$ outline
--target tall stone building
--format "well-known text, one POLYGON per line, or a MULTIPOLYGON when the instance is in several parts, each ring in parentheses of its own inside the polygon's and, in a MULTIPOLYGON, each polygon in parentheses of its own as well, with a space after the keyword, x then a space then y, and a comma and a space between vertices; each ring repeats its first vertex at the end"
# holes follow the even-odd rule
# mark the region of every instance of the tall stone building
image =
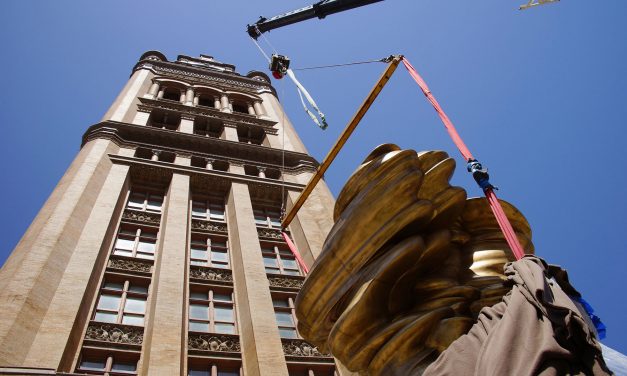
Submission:
MULTIPOLYGON (((255 71, 240 76, 233 66, 203 55, 197 58, 182 55, 170 63, 160 52, 150 51, 141 56, 124 88, 102 120, 84 133, 81 150, 3 267, 0 273, 0 374, 219 375, 338 375, 332 358, 298 338, 294 313, 294 298, 305 276, 280 234, 279 216, 283 207, 294 201, 317 167, 285 115, 267 74, 255 71)), ((322 182, 287 230, 308 265, 312 265, 332 224, 333 196, 322 182)))

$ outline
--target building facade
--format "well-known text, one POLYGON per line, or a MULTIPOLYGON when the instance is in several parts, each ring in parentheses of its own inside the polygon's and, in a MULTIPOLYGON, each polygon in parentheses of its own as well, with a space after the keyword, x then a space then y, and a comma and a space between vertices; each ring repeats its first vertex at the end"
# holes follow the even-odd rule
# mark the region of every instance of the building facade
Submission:
MULTIPOLYGON (((316 169, 318 163, 308 153, 285 114, 267 75, 256 71, 240 76, 233 65, 221 63, 209 56, 180 56, 173 62, 157 51, 150 51, 141 56, 124 88, 101 121, 85 132, 79 153, 0 271, 0 374, 219 375, 339 375, 332 358, 298 337, 294 312, 294 299, 305 276, 280 234, 281 210, 290 206, 316 169)), ((322 181, 287 230, 308 265, 317 257, 331 225, 334 199, 322 181)))

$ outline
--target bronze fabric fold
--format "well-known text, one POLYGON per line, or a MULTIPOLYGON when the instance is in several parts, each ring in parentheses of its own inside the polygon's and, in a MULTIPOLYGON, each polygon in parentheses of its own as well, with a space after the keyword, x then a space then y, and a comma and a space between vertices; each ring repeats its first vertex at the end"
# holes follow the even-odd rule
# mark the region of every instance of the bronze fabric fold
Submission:
POLYGON ((451 344, 424 372, 425 376, 446 375, 462 376, 467 375, 487 376, 492 375, 612 375, 603 360, 600 343, 597 338, 595 329, 588 324, 589 319, 585 311, 580 311, 569 295, 578 297, 579 293, 570 285, 566 271, 556 266, 550 266, 540 258, 528 255, 521 260, 506 264, 505 273, 513 289, 498 304, 483 309, 471 330, 451 344))

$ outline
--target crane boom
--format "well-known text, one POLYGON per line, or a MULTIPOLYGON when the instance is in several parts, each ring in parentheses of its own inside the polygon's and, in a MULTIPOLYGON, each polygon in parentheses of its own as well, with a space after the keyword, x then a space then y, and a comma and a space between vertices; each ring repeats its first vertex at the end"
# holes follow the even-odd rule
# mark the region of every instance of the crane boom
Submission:
POLYGON ((268 19, 262 16, 256 23, 247 25, 247 32, 252 38, 256 39, 264 32, 316 17, 320 19, 324 18, 329 15, 378 2, 384 0, 323 0, 308 6, 278 15, 268 19))

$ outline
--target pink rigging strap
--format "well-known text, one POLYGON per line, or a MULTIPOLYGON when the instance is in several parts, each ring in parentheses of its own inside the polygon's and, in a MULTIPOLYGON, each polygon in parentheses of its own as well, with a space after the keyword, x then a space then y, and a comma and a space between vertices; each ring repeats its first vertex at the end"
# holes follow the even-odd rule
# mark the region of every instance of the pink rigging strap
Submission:
MULTIPOLYGON (((423 93, 432 105, 438 114, 451 138, 466 161, 470 162, 475 160, 473 156, 461 138, 453 124, 444 111, 431 92, 426 83, 406 58, 401 59, 411 77, 416 81, 423 93)), ((493 187, 490 186, 483 189, 485 195, 508 244, 517 260, 524 256, 524 251, 495 193, 493 187)))

